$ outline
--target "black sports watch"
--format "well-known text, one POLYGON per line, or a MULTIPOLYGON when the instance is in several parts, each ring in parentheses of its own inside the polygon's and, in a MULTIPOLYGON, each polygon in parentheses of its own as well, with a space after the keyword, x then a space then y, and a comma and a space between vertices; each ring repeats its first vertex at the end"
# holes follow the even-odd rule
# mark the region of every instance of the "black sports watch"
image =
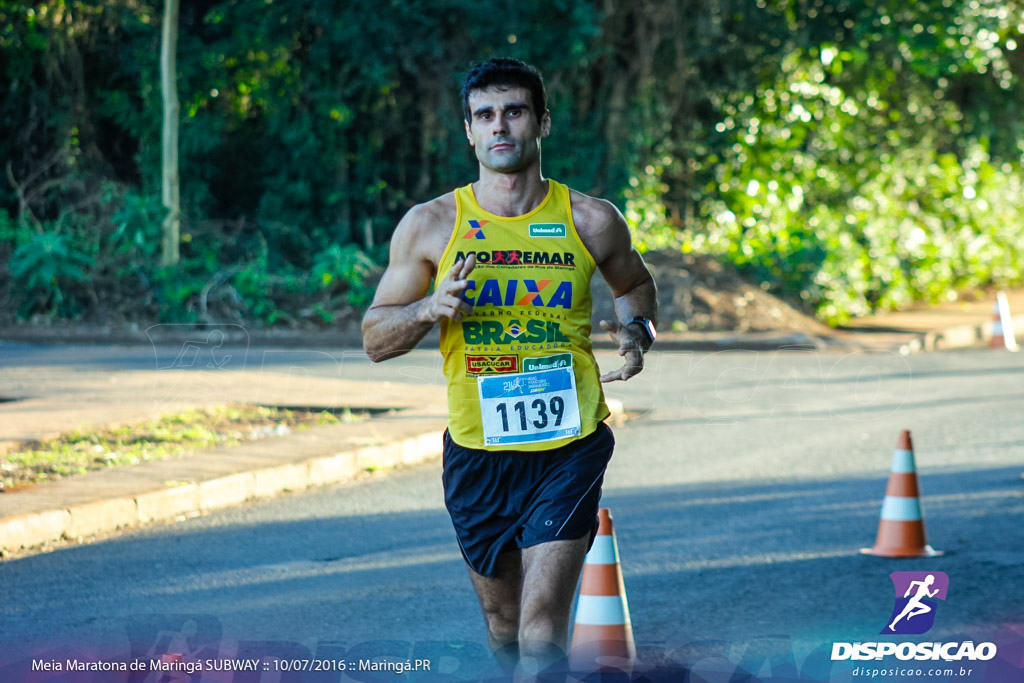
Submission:
MULTIPOLYGON (((639 317, 633 317, 626 325, 627 327, 634 324, 640 325, 649 339, 648 348, 654 343, 657 335, 655 327, 653 323, 649 318, 639 317)), ((644 349, 645 352, 648 349, 644 349)))

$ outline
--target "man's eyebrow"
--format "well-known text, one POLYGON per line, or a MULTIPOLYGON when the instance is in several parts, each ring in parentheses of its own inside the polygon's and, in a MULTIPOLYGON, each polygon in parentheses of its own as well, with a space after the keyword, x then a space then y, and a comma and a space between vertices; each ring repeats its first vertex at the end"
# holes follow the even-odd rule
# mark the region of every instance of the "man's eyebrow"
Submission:
MULTIPOLYGON (((523 110, 521 109, 529 110, 529 105, 524 102, 510 102, 501 107, 502 111, 507 111, 517 109, 523 110)), ((478 116, 485 113, 489 113, 493 112, 495 108, 491 105, 484 105, 472 111, 474 116, 478 116)))

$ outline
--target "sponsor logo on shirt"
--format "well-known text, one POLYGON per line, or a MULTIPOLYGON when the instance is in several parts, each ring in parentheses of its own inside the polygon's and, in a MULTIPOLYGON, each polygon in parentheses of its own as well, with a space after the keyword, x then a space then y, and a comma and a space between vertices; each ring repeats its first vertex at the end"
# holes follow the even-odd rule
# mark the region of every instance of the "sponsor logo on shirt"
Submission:
POLYGON ((470 229, 461 239, 478 239, 480 240, 487 239, 483 232, 482 227, 490 221, 482 220, 469 220, 470 229))
MULTIPOLYGON (((475 257, 478 265, 499 266, 541 266, 575 268, 575 255, 571 252, 558 252, 511 250, 472 250, 468 251, 458 250, 455 257, 456 262, 464 260, 472 253, 475 257)), ((463 239, 468 239, 472 236, 468 232, 463 239)))
POLYGON ((510 279, 506 281, 492 278, 480 281, 470 279, 462 295, 463 300, 474 306, 527 306, 571 309, 573 297, 573 281, 536 280, 532 279, 510 279))
POLYGON ((519 371, 519 359, 518 355, 466 355, 467 374, 473 375, 507 373, 515 373, 519 371))
POLYGON ((541 238, 545 237, 552 238, 563 238, 567 236, 567 229, 565 224, 559 223, 538 223, 529 225, 529 233, 531 237, 536 237, 541 238))
POLYGON ((531 372, 563 368, 572 366, 572 357, 571 353, 563 353, 550 356, 538 358, 526 358, 523 363, 525 372, 531 372))
POLYGON ((511 320, 507 326, 498 321, 491 320, 479 321, 463 321, 462 326, 464 340, 467 345, 478 346, 498 346, 518 343, 533 344, 544 344, 567 343, 571 341, 562 332, 560 326, 557 322, 532 319, 524 325, 518 320, 511 320))

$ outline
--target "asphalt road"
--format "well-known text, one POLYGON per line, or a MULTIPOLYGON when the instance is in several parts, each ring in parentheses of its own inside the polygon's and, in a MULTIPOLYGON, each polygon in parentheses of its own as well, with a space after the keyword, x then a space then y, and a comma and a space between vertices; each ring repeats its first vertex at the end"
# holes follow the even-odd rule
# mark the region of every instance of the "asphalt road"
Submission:
MULTIPOLYGON (((946 572, 951 584, 928 640, 998 640, 1001 665, 1024 658, 1024 410, 1024 356, 976 350, 919 355, 759 352, 650 354, 644 375, 607 388, 636 417, 616 430, 617 450, 606 479, 603 503, 613 512, 636 639, 646 664, 685 664, 693 681, 730 681, 741 670, 764 677, 850 681, 853 663, 827 661, 832 642, 877 641, 894 605, 890 571, 946 572), (857 549, 873 544, 893 451, 901 428, 912 430, 929 542, 947 555, 929 560, 893 560, 861 555, 857 549)), ((291 495, 57 552, 0 563, 0 680, 33 658, 142 656, 171 651, 232 657, 268 655, 300 660, 378 657, 431 660, 433 677, 447 671, 450 680, 471 680, 493 674, 482 639, 482 623, 442 502, 439 465, 428 465, 354 483, 291 495)), ((346 377, 440 383, 437 353, 418 352, 378 367, 346 356, 346 377)), ((233 680, 298 680, 294 675, 270 669, 233 680)), ((346 672, 344 680, 403 680, 393 674, 346 672)), ((302 680, 337 680, 337 673, 302 680)), ((323 372, 338 371, 324 357, 323 372)), ((603 367, 617 360, 604 353, 603 367)))

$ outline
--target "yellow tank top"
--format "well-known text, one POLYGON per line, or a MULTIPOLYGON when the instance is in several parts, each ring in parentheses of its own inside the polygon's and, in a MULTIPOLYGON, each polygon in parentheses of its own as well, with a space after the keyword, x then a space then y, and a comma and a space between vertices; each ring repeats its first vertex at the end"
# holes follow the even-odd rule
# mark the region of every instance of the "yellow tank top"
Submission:
POLYGON ((480 208, 470 184, 455 191, 457 210, 455 228, 439 265, 439 278, 450 271, 455 263, 475 253, 477 263, 463 297, 474 306, 474 313, 461 322, 442 320, 440 345, 448 387, 449 432, 454 441, 465 448, 534 451, 553 449, 590 434, 609 415, 590 341, 592 302, 589 284, 596 268, 573 223, 569 192, 565 185, 549 180, 548 194, 538 207, 522 217, 501 217, 480 208))

